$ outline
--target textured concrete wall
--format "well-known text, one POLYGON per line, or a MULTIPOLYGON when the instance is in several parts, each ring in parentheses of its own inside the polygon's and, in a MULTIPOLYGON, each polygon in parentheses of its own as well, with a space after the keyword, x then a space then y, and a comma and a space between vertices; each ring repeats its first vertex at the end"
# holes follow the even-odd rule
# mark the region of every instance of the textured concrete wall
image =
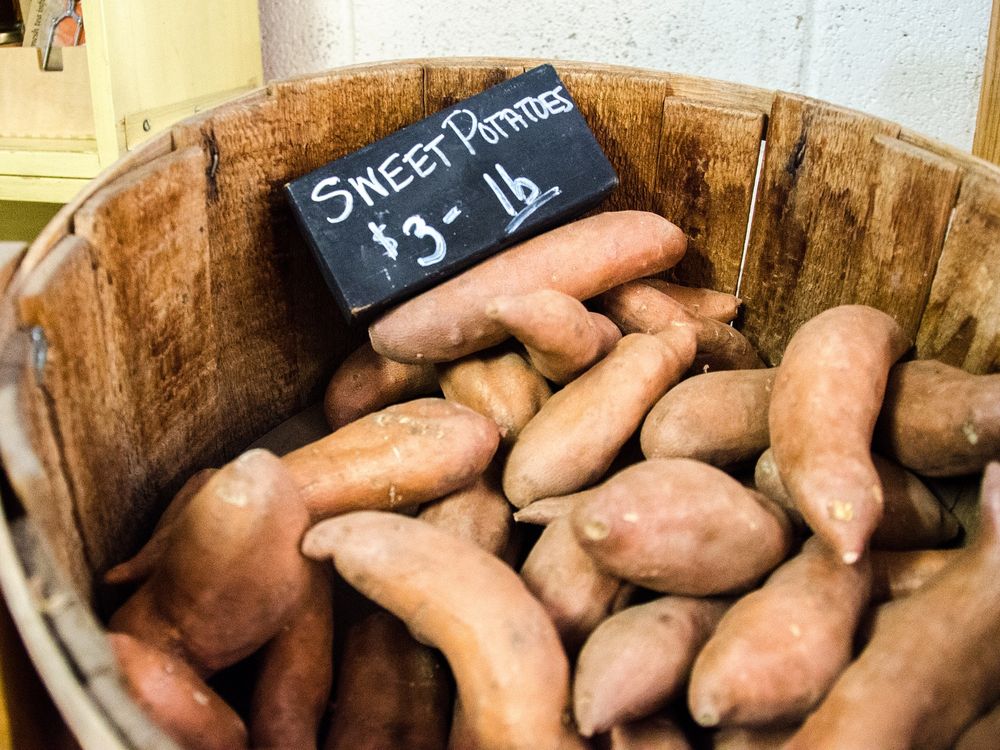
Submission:
POLYGON ((965 149, 971 148, 990 15, 990 0, 914 0, 909 1, 761 0, 750 4, 736 0, 606 0, 602 2, 522 2, 504 0, 260 0, 266 75, 273 79, 354 62, 430 56, 526 56, 617 63, 694 74, 803 93, 882 116, 965 149))

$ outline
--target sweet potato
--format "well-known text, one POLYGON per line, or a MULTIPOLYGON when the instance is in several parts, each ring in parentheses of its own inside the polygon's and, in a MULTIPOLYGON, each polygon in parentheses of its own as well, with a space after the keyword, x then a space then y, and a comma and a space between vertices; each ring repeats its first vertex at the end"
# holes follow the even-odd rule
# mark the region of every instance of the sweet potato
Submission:
POLYGON ((109 633, 108 640, 130 695, 155 723, 186 750, 239 750, 249 747, 246 729, 238 714, 215 693, 183 660, 171 655, 126 634, 109 633))
POLYGON ((636 334, 624 337, 605 358, 553 396, 525 428, 509 456, 503 473, 503 487, 508 499, 519 508, 539 498, 569 493, 591 484, 603 476, 622 447, 635 431, 650 408, 668 388, 678 382, 690 363, 694 352, 694 340, 688 329, 674 329, 659 336, 636 334))
POLYGON ((953 476, 981 471, 987 462, 1000 456, 1000 373, 974 375, 940 362, 923 360, 900 363, 890 372, 884 403, 875 431, 876 443, 907 467, 927 476, 953 476))
POLYGON ((762 588, 739 599, 724 616, 694 663, 687 699, 692 716, 703 726, 730 725, 768 725, 800 721, 818 702, 850 660, 854 634, 871 592, 871 567, 867 558, 847 566, 816 536, 806 541, 800 553, 775 570, 762 588))
POLYGON ((554 623, 568 653, 575 653, 594 629, 609 613, 612 603, 621 587, 620 579, 605 574, 596 567, 593 560, 579 547, 569 518, 565 516, 555 520, 547 526, 532 549, 520 571, 526 587, 543 605, 554 623))
POLYGON ((655 716, 616 726, 611 729, 609 750, 691 750, 691 745, 684 733, 675 721, 665 716, 655 716))
POLYGON ((155 526, 149 539, 133 557, 109 569, 104 575, 103 579, 106 584, 115 585, 144 581, 153 571, 169 544, 170 536, 180 517, 190 501, 215 473, 215 469, 208 468, 197 472, 188 479, 171 501, 155 526))
POLYGON ((294 613, 288 623, 264 648, 253 694, 249 724, 251 744, 254 750, 294 748, 302 750, 316 750, 320 721, 327 709, 333 678, 333 621, 332 588, 327 569, 314 562, 311 566, 310 588, 302 607, 294 613))
POLYGON ((621 333, 613 323, 601 314, 589 312, 582 303, 573 297, 551 289, 545 289, 518 296, 500 296, 487 303, 486 316, 498 322, 525 346, 533 366, 548 379, 558 384, 566 384, 606 355, 621 337, 621 333))
POLYGON ((180 517, 158 567, 132 597, 110 619, 110 630, 131 635, 187 662, 203 677, 242 660, 276 635, 302 603, 309 586, 309 565, 298 550, 298 543, 309 522, 306 510, 292 477, 278 458, 263 450, 250 450, 220 469, 192 499, 180 517))
POLYGON ((683 305, 694 313, 726 323, 732 322, 736 317, 742 301, 734 295, 702 287, 692 287, 674 283, 658 278, 642 278, 640 281, 664 293, 683 305))
POLYGON ((710 372, 687 379, 668 391, 653 407, 642 426, 641 437, 642 450, 647 458, 690 458, 722 467, 754 459, 769 446, 767 413, 776 370, 772 368, 710 372))
POLYGON ((995 750, 1000 732, 1000 705, 996 705, 965 728, 954 745, 954 750, 995 750))
POLYGON ((536 500, 514 513, 513 517, 516 522, 540 525, 547 525, 559 517, 568 515, 576 504, 588 491, 536 500))
POLYGON ((513 445, 523 428, 535 415, 551 395, 551 388, 543 376, 518 353, 508 349, 500 348, 478 353, 438 367, 441 389, 448 400, 465 406, 495 422, 499 429, 502 444, 508 449, 513 445))
POLYGON ((923 549, 904 551, 874 551, 870 554, 873 572, 872 599, 876 603, 905 597, 917 590, 961 554, 960 549, 923 549))
POLYGON ((348 632, 339 673, 336 701, 332 713, 330 731, 323 750, 387 750, 392 747, 416 750, 441 750, 447 741, 451 696, 450 678, 438 653, 414 640, 400 620, 384 611, 377 611, 358 622, 348 632))
POLYGON ((461 701, 467 711, 471 730, 482 750, 556 750, 567 733, 561 718, 567 704, 569 667, 556 631, 541 604, 534 599, 515 572, 498 559, 468 541, 457 538, 422 521, 391 513, 363 510, 320 522, 307 533, 302 544, 306 554, 316 559, 330 557, 341 576, 356 589, 402 619, 418 639, 442 649, 455 676, 461 701))
MULTIPOLYGON (((878 455, 872 454, 872 460, 883 491, 883 509, 882 516, 870 539, 871 548, 882 550, 901 550, 935 546, 954 540, 961 531, 961 526, 955 517, 916 476, 878 455)), ((755 484, 757 488, 793 516, 798 512, 779 475, 772 450, 768 449, 762 454, 755 468, 755 484)))
POLYGON ((328 436, 288 454, 282 459, 296 482, 312 517, 316 519, 357 509, 406 507, 441 497, 470 483, 483 472, 495 453, 499 440, 498 428, 491 420, 461 405, 440 399, 426 398, 388 407, 345 426, 328 436))
POLYGON ((671 327, 690 326, 694 330, 697 340, 697 352, 693 366, 696 371, 764 368, 765 365, 751 345, 741 333, 727 324, 691 311, 682 304, 647 283, 633 281, 618 286, 599 296, 600 308, 623 333, 657 333, 671 327))
POLYGON ((712 750, 782 750, 789 738, 793 735, 798 727, 793 725, 788 727, 728 727, 719 729, 712 737, 712 750))
POLYGON ((571 515, 578 541, 604 571, 659 592, 699 596, 744 591, 778 565, 789 553, 792 539, 791 527, 783 511, 760 494, 746 488, 717 468, 687 459, 651 459, 623 470, 592 491, 584 502, 575 507, 571 515))
POLYGON ((687 246, 682 230, 656 214, 634 211, 601 213, 552 230, 498 254, 387 312, 368 328, 375 351, 400 362, 448 361, 501 342, 507 335, 502 326, 486 317, 484 301, 503 295, 522 294, 540 289, 555 289, 583 301, 628 280, 666 270, 679 262, 687 246))
POLYGON ((510 506, 499 487, 499 472, 492 467, 471 485, 425 505, 420 510, 417 517, 443 530, 470 541, 492 554, 499 556, 507 549, 513 522, 510 506))
POLYGON ((889 315, 864 305, 846 305, 826 310, 800 326, 788 343, 774 383, 769 414, 769 425, 774 459, 783 483, 805 520, 848 564, 860 558, 882 516, 883 490, 871 457, 872 434, 882 401, 889 369, 910 345, 907 335, 889 315))
POLYGON ((324 411, 330 428, 335 430, 372 412, 396 403, 435 393, 438 389, 437 374, 432 364, 409 364, 393 361, 375 352, 367 341, 347 357, 335 371, 325 392, 324 411))
POLYGON ((951 564, 911 595, 883 606, 870 641, 856 661, 840 677, 824 701, 789 742, 788 750, 849 750, 867 748, 919 748, 929 750, 951 747, 965 726, 1000 699, 1000 574, 1000 463, 990 463, 985 471, 981 493, 982 525, 974 542, 951 564))
POLYGON ((729 604, 728 600, 674 596, 666 596, 647 603, 625 608, 602 622, 587 639, 577 661, 573 689, 574 712, 580 732, 585 736, 608 731, 613 726, 649 715, 663 707, 680 693, 686 682, 697 653, 708 639, 729 604))

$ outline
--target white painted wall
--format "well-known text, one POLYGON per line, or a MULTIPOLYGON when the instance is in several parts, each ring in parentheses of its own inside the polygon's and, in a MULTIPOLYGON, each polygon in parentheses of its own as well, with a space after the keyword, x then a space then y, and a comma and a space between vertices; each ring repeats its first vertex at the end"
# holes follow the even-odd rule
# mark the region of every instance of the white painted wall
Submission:
POLYGON ((523 56, 626 64, 693 74, 798 92, 879 115, 964 149, 971 148, 987 38, 991 0, 760 0, 748 3, 737 0, 614 0, 573 2, 498 0, 260 0, 265 73, 271 79, 312 72, 350 63, 427 56, 523 56))

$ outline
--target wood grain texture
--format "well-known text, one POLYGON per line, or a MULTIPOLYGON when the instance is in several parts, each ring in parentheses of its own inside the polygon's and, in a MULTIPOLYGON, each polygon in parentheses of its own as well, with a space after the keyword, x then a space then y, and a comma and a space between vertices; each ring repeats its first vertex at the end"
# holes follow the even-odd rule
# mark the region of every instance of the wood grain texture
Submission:
POLYGON ((1000 163, 1000 0, 994 0, 992 8, 977 117, 972 149, 973 154, 995 163, 1000 163))
POLYGON ((426 115, 430 115, 522 73, 526 70, 525 66, 510 62, 477 62, 471 60, 463 64, 436 63, 430 62, 424 66, 424 108, 426 115))
POLYGON ((576 101, 581 112, 620 178, 620 185, 601 206, 601 210, 619 210, 628 209, 657 211, 657 163, 664 100, 671 92, 668 82, 662 78, 651 76, 626 76, 613 72, 592 72, 563 67, 557 63, 556 70, 576 101))
POLYGON ((896 136, 899 126, 796 95, 780 94, 775 99, 767 130, 767 143, 740 294, 744 301, 744 332, 765 359, 776 365, 787 340, 801 324, 821 311, 856 296, 856 290, 848 286, 850 280, 859 279, 866 252, 865 238, 870 226, 881 150, 875 143, 875 136, 896 136))
POLYGON ((213 319, 213 300, 206 223, 206 154, 199 148, 187 148, 140 167, 94 195, 75 215, 76 236, 87 241, 90 258, 72 258, 32 298, 33 311, 44 321, 53 357, 47 375, 64 440, 64 459, 76 488, 80 518, 93 569, 99 571, 117 560, 121 550, 135 547, 162 492, 174 490, 193 471, 221 460, 219 434, 228 417, 222 409, 216 358, 220 342, 213 319), (79 304, 67 305, 66 300, 78 287, 79 304), (79 309, 97 318, 81 320, 79 309), (128 505, 108 498, 130 498, 128 505), (96 291, 82 287, 85 281, 96 286, 96 291))
POLYGON ((971 173, 964 177, 949 233, 944 245, 917 336, 917 357, 935 358, 974 373, 994 372, 1000 369, 1000 175, 985 176, 971 173))
POLYGON ((683 260, 672 272, 673 279, 681 283, 734 293, 737 285, 764 126, 764 115, 755 110, 725 108, 698 102, 669 98, 665 100, 657 168, 656 211, 679 226, 688 237, 688 248, 683 260))

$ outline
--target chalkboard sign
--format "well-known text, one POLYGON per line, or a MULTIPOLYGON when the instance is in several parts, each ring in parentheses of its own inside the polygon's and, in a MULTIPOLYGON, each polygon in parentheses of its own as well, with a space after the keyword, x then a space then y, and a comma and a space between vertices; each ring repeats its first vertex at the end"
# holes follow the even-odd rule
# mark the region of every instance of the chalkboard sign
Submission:
POLYGON ((346 318, 367 317, 404 298, 433 285, 497 251, 569 219, 597 204, 617 185, 618 178, 552 66, 546 64, 448 108, 285 185, 295 215, 346 318))

